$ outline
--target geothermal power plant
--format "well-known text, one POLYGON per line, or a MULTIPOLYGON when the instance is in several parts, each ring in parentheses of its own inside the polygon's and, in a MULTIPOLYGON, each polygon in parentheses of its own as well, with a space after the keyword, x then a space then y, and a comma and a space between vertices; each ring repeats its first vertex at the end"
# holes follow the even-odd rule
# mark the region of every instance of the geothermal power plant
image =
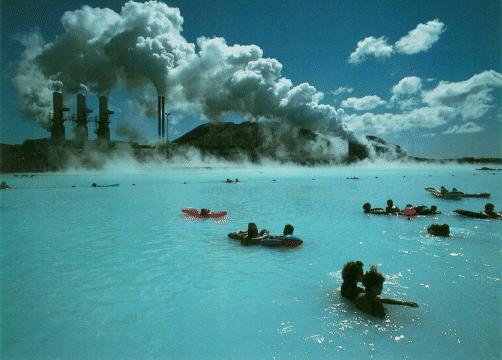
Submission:
MULTIPOLYGON (((99 96, 99 111, 97 119, 89 119, 89 115, 94 111, 87 107, 86 96, 80 93, 77 96, 77 111, 76 116, 65 117, 65 112, 71 110, 63 105, 63 95, 62 91, 53 91, 53 105, 52 114, 50 118, 50 124, 51 140, 56 141, 60 141, 65 140, 65 130, 64 121, 75 121, 75 140, 78 142, 84 142, 88 140, 88 123, 92 121, 97 123, 96 134, 98 140, 103 140, 110 141, 110 117, 114 112, 108 108, 108 99, 106 95, 99 96)), ((158 134, 159 142, 167 138, 167 128, 166 123, 168 114, 165 111, 165 96, 158 95, 158 116, 157 120, 158 124, 158 134)))

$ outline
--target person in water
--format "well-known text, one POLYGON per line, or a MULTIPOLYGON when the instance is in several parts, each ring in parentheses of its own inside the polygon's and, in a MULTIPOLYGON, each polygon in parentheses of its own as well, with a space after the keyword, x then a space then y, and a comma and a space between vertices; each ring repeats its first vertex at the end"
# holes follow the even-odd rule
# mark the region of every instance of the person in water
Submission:
POLYGON ((361 282, 364 274, 363 269, 363 263, 360 261, 350 261, 343 267, 342 272, 342 276, 343 282, 341 288, 341 295, 351 301, 354 302, 358 295, 365 290, 357 286, 358 282, 361 282))
POLYGON ((483 214, 493 218, 500 218, 502 217, 502 213, 500 212, 494 212, 495 208, 494 204, 490 203, 487 203, 485 206, 484 211, 481 213, 483 214))
POLYGON ((371 204, 367 202, 368 203, 363 204, 363 212, 366 214, 385 214, 385 213, 384 209, 380 208, 371 208, 371 204))
POLYGON ((6 183, 6 181, 2 181, 0 184, 0 189, 4 190, 7 189, 11 189, 11 186, 6 183))
POLYGON ((438 212, 437 210, 437 206, 433 205, 430 208, 424 205, 420 205, 420 206, 415 207, 415 209, 418 215, 433 215, 440 214, 439 210, 438 212))
POLYGON ((440 193, 444 195, 445 194, 449 192, 444 186, 441 186, 440 191, 440 193))
POLYGON ((427 229, 428 233, 434 236, 449 237, 450 235, 450 228, 448 224, 435 224, 435 223, 430 225, 427 229))
POLYGON ((376 267, 372 266, 370 271, 365 273, 362 278, 362 282, 365 288, 364 292, 358 294, 355 300, 355 304, 357 308, 369 314, 380 318, 384 318, 386 314, 383 304, 400 305, 414 307, 418 307, 418 303, 388 299, 381 299, 379 296, 383 289, 383 284, 385 280, 384 276, 378 272, 376 267))
POLYGON ((94 181, 91 185, 93 187, 97 187, 97 185, 94 181))
POLYGON ((202 208, 200 211, 200 215, 203 216, 209 216, 211 214, 211 210, 206 208, 202 208))
POLYGON ((392 198, 387 201, 387 206, 385 210, 386 213, 389 214, 399 214, 400 210, 398 207, 394 206, 392 198))
POLYGON ((286 224, 284 227, 283 232, 283 236, 293 235, 294 229, 293 225, 289 224, 286 224))

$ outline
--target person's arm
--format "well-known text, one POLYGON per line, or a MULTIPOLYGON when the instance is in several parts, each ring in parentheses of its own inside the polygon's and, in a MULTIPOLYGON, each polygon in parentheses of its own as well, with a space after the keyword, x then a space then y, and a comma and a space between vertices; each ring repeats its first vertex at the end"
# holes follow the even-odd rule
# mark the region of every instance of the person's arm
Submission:
POLYGON ((418 307, 418 304, 414 302, 402 301, 391 299, 387 299, 383 298, 385 299, 380 299, 381 303, 389 304, 394 305, 400 305, 414 307, 418 307))

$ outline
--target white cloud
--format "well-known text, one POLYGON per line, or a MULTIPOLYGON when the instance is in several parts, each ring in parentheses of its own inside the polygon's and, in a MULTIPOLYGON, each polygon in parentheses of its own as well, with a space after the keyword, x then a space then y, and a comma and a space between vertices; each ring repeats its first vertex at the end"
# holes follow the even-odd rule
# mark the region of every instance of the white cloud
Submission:
POLYGON ((433 19, 425 24, 421 23, 414 29, 408 32, 408 34, 400 38, 394 45, 388 44, 387 40, 384 36, 377 38, 370 36, 358 41, 356 49, 349 56, 348 62, 352 64, 358 64, 372 56, 376 58, 388 58, 394 53, 399 53, 409 55, 425 51, 431 48, 433 44, 439 40, 439 36, 445 31, 445 24, 437 19, 433 19))
POLYGON ((422 86, 422 81, 419 77, 411 76, 410 77, 406 77, 402 79, 395 85, 393 87, 391 91, 393 95, 405 95, 414 94, 421 90, 422 86))
POLYGON ((419 77, 411 76, 410 77, 406 77, 400 80, 397 84, 392 87, 391 91, 392 95, 390 101, 392 105, 394 105, 403 110, 408 110, 417 107, 421 100, 419 97, 419 93, 422 87, 422 81, 419 77))
POLYGON ((385 113, 381 114, 366 113, 359 115, 346 115, 341 119, 347 127, 355 132, 363 134, 372 133, 382 134, 389 133, 394 133, 415 128, 423 128, 432 129, 446 124, 454 118, 456 114, 456 110, 445 106, 436 106, 432 107, 425 107, 413 110, 409 112, 400 114, 385 113))
POLYGON ((481 117, 487 113, 493 106, 493 102, 494 98, 491 93, 496 88, 502 88, 502 75, 492 70, 473 75, 470 79, 459 82, 450 82, 442 81, 432 90, 423 92, 423 101, 430 106, 444 105, 456 108, 462 116, 464 120, 476 119, 481 117))
POLYGON ((372 95, 370 96, 365 96, 361 98, 351 97, 341 102, 341 107, 348 108, 352 108, 359 111, 364 110, 370 110, 375 108, 380 105, 387 103, 378 96, 372 95))
POLYGON ((350 54, 348 62, 352 64, 358 64, 364 60, 369 56, 373 56, 377 58, 383 58, 390 57, 393 51, 392 45, 389 45, 384 37, 376 38, 371 36, 359 41, 358 41, 356 49, 350 54))
POLYGON ((439 36, 445 31, 445 25, 437 19, 429 21, 425 24, 422 23, 418 24, 416 28, 408 32, 408 34, 397 41, 394 46, 396 51, 400 53, 410 55, 425 51, 431 48, 433 44, 439 40, 439 36))
POLYGON ((341 94, 345 93, 349 94, 352 93, 354 89, 350 87, 346 87, 340 86, 340 87, 331 93, 335 96, 337 96, 341 94))
POLYGON ((445 131, 444 130, 443 134, 464 134, 475 133, 479 132, 484 131, 484 128, 472 122, 468 122, 460 125, 454 125, 450 127, 445 131))

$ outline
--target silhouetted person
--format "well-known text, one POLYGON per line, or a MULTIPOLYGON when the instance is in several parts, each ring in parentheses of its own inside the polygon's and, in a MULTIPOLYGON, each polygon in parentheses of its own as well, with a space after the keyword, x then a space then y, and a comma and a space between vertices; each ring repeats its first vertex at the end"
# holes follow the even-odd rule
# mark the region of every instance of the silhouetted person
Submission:
POLYGON ((368 203, 363 204, 363 212, 366 214, 376 214, 378 215, 385 214, 385 213, 384 209, 380 208, 371 208, 371 204, 367 202, 368 203))
POLYGON ((0 184, 0 189, 4 190, 7 189, 11 189, 11 186, 6 183, 6 181, 2 181, 0 184))
POLYGON ((97 187, 97 185, 94 181, 91 185, 93 187, 97 187))
POLYGON ((394 206, 392 198, 387 201, 387 206, 385 210, 386 213, 389 214, 397 214, 401 211, 400 210, 398 207, 394 206))
POLYGON ((290 224, 286 224, 284 227, 283 232, 283 236, 293 235, 294 229, 294 227, 290 224))
POLYGON ((501 218, 502 216, 501 212, 494 212, 495 208, 494 204, 491 203, 487 203, 485 206, 484 212, 481 212, 484 214, 493 218, 501 218))
POLYGON ((342 276, 343 282, 341 288, 341 295, 351 301, 355 301, 355 300, 360 293, 364 292, 364 290, 356 285, 362 280, 363 274, 363 263, 360 261, 350 261, 343 267, 342 272, 342 276))
POLYGON ((446 237, 450 236, 450 228, 448 224, 431 224, 427 229, 428 233, 434 236, 437 236, 446 237))
POLYGON ((210 215, 211 213, 210 209, 204 208, 203 207, 200 211, 200 215, 206 217, 210 215))
POLYGON ((426 206, 425 205, 421 205, 414 208, 416 209, 418 215, 432 215, 439 214, 441 213, 437 211, 437 207, 434 205, 431 206, 430 209, 426 206))

